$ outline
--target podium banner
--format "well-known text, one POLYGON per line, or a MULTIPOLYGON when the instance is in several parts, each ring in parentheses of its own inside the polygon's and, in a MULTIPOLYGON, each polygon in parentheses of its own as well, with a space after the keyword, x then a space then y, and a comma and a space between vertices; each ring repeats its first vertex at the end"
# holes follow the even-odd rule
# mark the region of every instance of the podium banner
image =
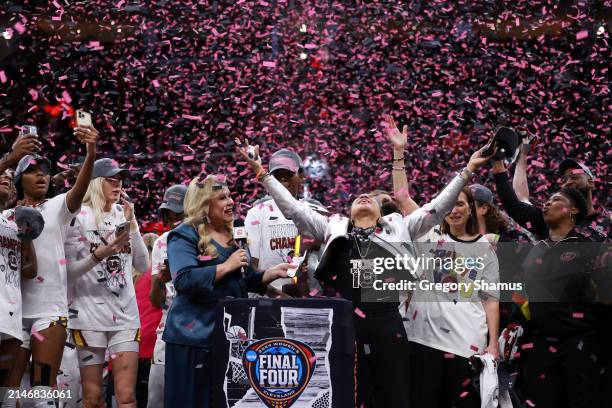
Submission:
POLYGON ((354 406, 354 359, 353 308, 351 302, 340 299, 260 299, 230 299, 219 301, 213 347, 213 406, 231 408, 342 408, 354 406))

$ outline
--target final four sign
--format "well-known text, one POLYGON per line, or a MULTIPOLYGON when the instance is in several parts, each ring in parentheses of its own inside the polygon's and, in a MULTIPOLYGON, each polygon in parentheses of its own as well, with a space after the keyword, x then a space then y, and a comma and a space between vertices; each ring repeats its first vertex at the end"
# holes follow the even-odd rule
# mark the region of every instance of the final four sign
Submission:
POLYGON ((270 338, 257 341, 248 346, 244 352, 243 363, 250 384, 262 401, 270 408, 289 408, 299 397, 305 389, 311 378, 314 370, 316 357, 312 349, 307 345, 299 341, 280 338, 270 338))

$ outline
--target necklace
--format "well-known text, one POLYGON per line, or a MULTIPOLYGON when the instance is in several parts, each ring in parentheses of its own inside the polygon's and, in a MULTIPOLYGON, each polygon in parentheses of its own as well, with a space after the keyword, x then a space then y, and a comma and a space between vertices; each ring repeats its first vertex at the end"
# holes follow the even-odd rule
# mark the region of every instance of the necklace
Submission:
POLYGON ((355 242, 359 255, 362 258, 360 259, 365 259, 367 256, 369 252, 372 241, 370 240, 368 236, 368 244, 364 254, 363 255, 360 246, 361 248, 361 245, 359 241, 355 235, 353 235, 353 238, 355 242))

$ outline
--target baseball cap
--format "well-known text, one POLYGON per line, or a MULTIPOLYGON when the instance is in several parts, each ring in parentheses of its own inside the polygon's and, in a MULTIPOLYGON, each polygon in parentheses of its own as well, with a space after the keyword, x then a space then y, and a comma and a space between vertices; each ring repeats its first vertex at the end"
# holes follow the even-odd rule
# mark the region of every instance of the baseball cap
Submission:
POLYGON ((122 178, 126 178, 130 176, 130 172, 128 170, 120 168, 118 164, 115 160, 108 158, 103 158, 95 161, 93 169, 92 178, 93 179, 100 177, 114 177, 118 175, 122 178))
POLYGON ((160 210, 165 209, 169 210, 175 213, 182 213, 184 209, 183 205, 185 196, 187 191, 187 186, 178 184, 180 185, 174 185, 168 188, 164 194, 163 201, 159 208, 160 210))
POLYGON ((566 158, 560 163, 559 170, 560 175, 563 176, 563 175, 567 169, 581 169, 593 180, 595 179, 594 175, 590 169, 585 165, 571 158, 566 158))
POLYGON ((32 165, 39 165, 44 173, 49 174, 50 172, 50 164, 48 160, 41 156, 36 154, 26 155, 20 159, 16 168, 14 178, 14 184, 17 185, 19 184, 22 174, 28 170, 32 165))
POLYGON ((473 197, 475 201, 482 203, 486 203, 491 204, 493 203, 493 195, 490 189, 482 185, 478 184, 473 184, 469 186, 469 187, 472 192, 473 197))
POLYGON ((282 148, 271 155, 269 162, 269 172, 272 173, 277 170, 284 169, 288 170, 295 173, 302 169, 302 161, 300 157, 294 152, 286 148, 282 148))

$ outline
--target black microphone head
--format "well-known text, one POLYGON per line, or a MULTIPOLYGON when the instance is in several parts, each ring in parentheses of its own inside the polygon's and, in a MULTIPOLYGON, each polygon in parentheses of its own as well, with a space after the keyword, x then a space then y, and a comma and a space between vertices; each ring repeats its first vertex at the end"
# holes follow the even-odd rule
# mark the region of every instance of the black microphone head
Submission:
POLYGON ((233 227, 244 227, 245 224, 243 219, 235 219, 233 222, 233 227))

